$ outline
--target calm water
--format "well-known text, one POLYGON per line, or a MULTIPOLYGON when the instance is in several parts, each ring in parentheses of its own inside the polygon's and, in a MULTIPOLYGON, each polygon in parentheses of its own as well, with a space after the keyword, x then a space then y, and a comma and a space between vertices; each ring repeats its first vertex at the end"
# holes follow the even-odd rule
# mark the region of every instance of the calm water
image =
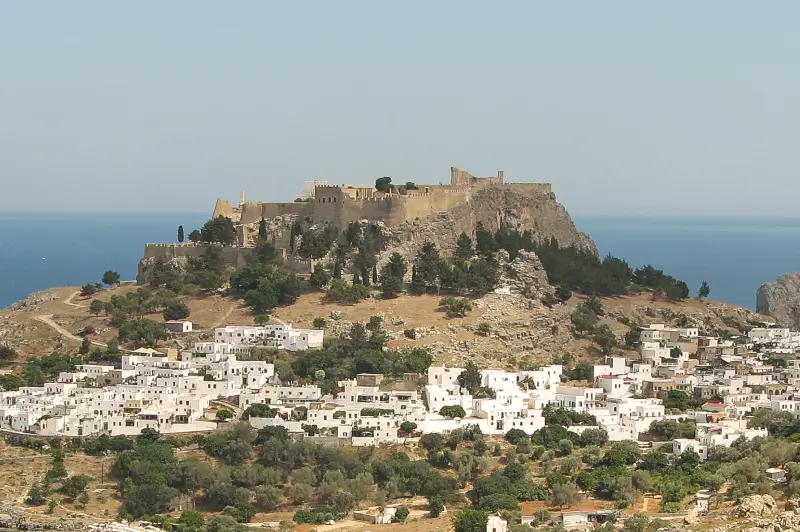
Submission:
POLYGON ((119 272, 123 280, 135 278, 144 243, 176 241, 178 224, 183 224, 187 235, 192 228, 199 228, 209 214, 198 213, 88 214, 0 214, 0 308, 21 299, 31 292, 55 286, 76 285, 99 281, 104 271, 111 269, 119 272))
MULTIPOLYGON (((602 254, 610 253, 625 259, 634 266, 650 263, 687 282, 693 291, 706 279, 711 285, 711 298, 754 308, 756 287, 785 272, 800 269, 800 219, 780 220, 627 218, 578 216, 574 219, 580 229, 589 233, 598 245, 602 254)), ((183 224, 187 234, 207 219, 207 213, 161 213, 157 214, 0 214, 0 307, 5 306, 33 291, 59 285, 79 285, 98 280, 106 269, 119 271, 124 279, 134 279, 144 243, 175 241, 177 225, 183 224)))
POLYGON ((651 218, 598 217, 576 217, 575 221, 579 228, 589 233, 599 247, 601 254, 610 253, 625 259, 634 267, 649 263, 686 282, 694 294, 704 279, 711 287, 710 298, 755 309, 755 292, 760 285, 788 271, 800 270, 800 218, 795 219, 651 218))

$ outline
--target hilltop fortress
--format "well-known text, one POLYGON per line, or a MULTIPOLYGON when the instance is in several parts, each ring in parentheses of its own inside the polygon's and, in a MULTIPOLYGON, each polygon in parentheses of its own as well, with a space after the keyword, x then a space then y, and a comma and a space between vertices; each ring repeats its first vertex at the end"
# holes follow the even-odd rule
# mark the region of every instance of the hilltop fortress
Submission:
MULTIPOLYGON (((550 183, 506 183, 503 170, 490 177, 477 177, 463 170, 451 166, 449 184, 393 184, 385 191, 379 191, 373 186, 344 185, 332 186, 318 181, 301 197, 292 202, 277 203, 245 200, 244 195, 236 207, 227 199, 218 199, 213 212, 213 217, 224 216, 233 220, 237 233, 236 246, 226 247, 223 254, 229 262, 241 265, 254 244, 260 220, 265 220, 269 236, 277 247, 284 250, 285 264, 299 273, 309 273, 314 262, 288 253, 291 226, 296 223, 306 226, 329 224, 343 230, 352 222, 370 222, 379 224, 387 237, 389 252, 397 251, 411 257, 424 241, 430 240, 447 254, 463 231, 473 237, 479 223, 490 230, 496 230, 502 225, 532 232, 539 242, 555 238, 561 246, 573 246, 597 253, 596 246, 587 235, 578 231, 565 208, 557 202, 550 183)), ((202 253, 202 247, 190 244, 147 244, 140 268, 140 281, 148 264, 157 258, 179 262, 202 253)))
POLYGON ((417 189, 407 189, 405 185, 393 186, 386 192, 377 191, 373 186, 341 185, 337 186, 321 185, 314 186, 312 197, 289 203, 253 202, 244 201, 234 208, 229 200, 218 199, 213 214, 215 216, 225 216, 233 219, 235 223, 246 225, 259 222, 261 218, 269 220, 279 216, 290 215, 312 219, 314 223, 331 223, 343 229, 351 222, 363 220, 382 222, 388 226, 396 226, 410 220, 420 219, 450 210, 469 201, 476 192, 487 186, 509 187, 529 194, 551 194, 550 183, 522 183, 506 184, 502 169, 493 177, 476 177, 463 170, 451 166, 449 185, 416 185, 417 189))

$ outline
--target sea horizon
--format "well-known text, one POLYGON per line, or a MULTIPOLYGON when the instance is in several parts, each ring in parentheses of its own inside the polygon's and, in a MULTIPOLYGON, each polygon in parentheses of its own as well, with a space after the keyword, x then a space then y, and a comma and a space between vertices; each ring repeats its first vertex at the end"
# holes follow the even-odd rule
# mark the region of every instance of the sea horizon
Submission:
MULTIPOLYGON (((711 286, 711 299, 755 309, 755 292, 761 284, 773 280, 783 273, 800 269, 800 217, 776 216, 706 216, 580 214, 572 216, 576 227, 590 236, 597 244, 601 257, 609 253, 625 260, 634 268, 649 264, 687 282, 693 294, 705 279, 711 286)), ((123 279, 134 279, 145 243, 176 242, 177 225, 183 225, 186 233, 201 226, 209 217, 209 212, 169 212, 147 211, 138 212, 70 211, 0 211, 0 234, 4 235, 5 250, 12 259, 0 264, 0 307, 5 307, 33 292, 58 286, 75 286, 97 281, 106 269, 119 271, 123 279)))

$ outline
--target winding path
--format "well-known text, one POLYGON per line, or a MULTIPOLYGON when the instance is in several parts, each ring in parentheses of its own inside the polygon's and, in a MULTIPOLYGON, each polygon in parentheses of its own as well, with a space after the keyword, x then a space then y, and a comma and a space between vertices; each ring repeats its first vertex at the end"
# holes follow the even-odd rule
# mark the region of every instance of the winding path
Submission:
MULTIPOLYGON (((83 342, 83 338, 73 334, 52 320, 52 314, 47 315, 38 315, 33 318, 49 326, 61 335, 76 342, 83 342)), ((106 343, 94 340, 90 340, 91 345, 107 348, 108 346, 106 343)), ((121 347, 120 351, 125 351, 121 347)))
POLYGON ((212 331, 221 325, 230 316, 237 306, 236 304, 231 304, 226 312, 212 324, 210 328, 212 331))
POLYGON ((63 301, 64 304, 77 308, 85 308, 89 306, 87 305, 75 303, 72 302, 73 298, 79 295, 81 291, 76 291, 72 293, 71 293, 67 299, 63 301))

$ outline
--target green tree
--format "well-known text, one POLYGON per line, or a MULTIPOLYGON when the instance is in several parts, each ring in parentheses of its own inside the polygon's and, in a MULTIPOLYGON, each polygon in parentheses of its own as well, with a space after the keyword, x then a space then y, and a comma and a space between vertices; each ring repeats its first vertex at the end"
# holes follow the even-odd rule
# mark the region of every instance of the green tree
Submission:
POLYGON ((703 280, 700 287, 698 291, 698 296, 700 299, 704 299, 708 297, 710 293, 710 287, 708 283, 704 280, 703 280))
POLYGON ((120 353, 119 346, 119 341, 115 338, 110 339, 107 344, 107 348, 106 352, 111 355, 118 354, 120 353))
POLYGON ((267 233, 266 222, 264 218, 262 217, 259 222, 258 227, 258 241, 264 242, 267 238, 267 233))
POLYGON ((670 349, 670 357, 676 359, 680 358, 681 357, 683 353, 680 347, 676 346, 670 349))
POLYGON ((329 299, 338 303, 355 303, 370 296, 370 291, 369 287, 359 284, 349 285, 344 281, 340 279, 334 279, 331 284, 326 294, 329 299))
POLYGON ((558 484, 553 486, 551 490, 552 492, 550 501, 551 505, 561 508, 572 505, 580 499, 580 495, 575 485, 571 483, 566 483, 564 484, 558 484))
POLYGON ((225 409, 221 409, 217 411, 215 416, 217 420, 222 421, 227 421, 235 417, 235 415, 229 410, 225 409))
POLYGON ((417 253, 414 263, 414 268, 411 287, 414 292, 419 294, 436 290, 438 286, 439 276, 440 253, 434 242, 426 241, 417 253))
POLYGON ((90 297, 95 294, 99 291, 99 286, 95 283, 87 283, 81 287, 80 294, 83 297, 90 297))
POLYGON ((73 500, 77 499, 80 494, 84 492, 88 485, 91 478, 85 475, 74 475, 64 480, 62 484, 61 491, 63 493, 73 500))
POLYGON ((179 225, 177 231, 177 239, 179 243, 183 243, 185 238, 184 237, 184 229, 182 225, 179 225))
POLYGON ((501 277, 500 265, 492 256, 487 257, 482 257, 470 263, 467 271, 469 288, 473 294, 480 295, 488 293, 495 289, 498 285, 501 277))
POLYGON ((46 501, 46 492, 45 488, 41 485, 37 483, 32 486, 29 490, 26 498, 24 502, 28 505, 33 506, 39 506, 43 505, 46 501))
POLYGON ((466 413, 463 407, 459 405, 451 405, 447 406, 444 406, 440 409, 439 414, 444 417, 452 419, 455 418, 462 418, 466 417, 466 413))
POLYGON ((642 329, 638 327, 633 327, 626 333, 625 338, 625 345, 630 348, 637 348, 640 342, 642 329))
POLYGON ((273 418, 277 415, 277 410, 269 407, 268 405, 260 403, 253 403, 243 412, 242 419, 246 420, 252 417, 263 418, 273 418))
POLYGON ((178 520, 179 528, 180 532, 205 532, 205 520, 203 514, 199 511, 193 508, 188 508, 182 512, 178 520))
POLYGON ((103 275, 101 280, 104 285, 112 286, 118 283, 120 279, 120 275, 117 271, 107 270, 103 275))
POLYGON ((189 317, 190 313, 190 309, 184 301, 173 299, 166 302, 164 306, 163 315, 164 320, 168 321, 175 320, 183 320, 189 317))
POLYGON ((391 189, 391 181, 392 181, 391 177, 382 177, 375 180, 375 189, 380 192, 389 192, 391 189))
POLYGON ((331 279, 331 277, 323 266, 322 264, 315 264, 310 278, 310 282, 311 286, 320 290, 327 286, 331 279))
POLYGON ((200 241, 207 243, 217 243, 227 245, 233 245, 236 241, 236 231, 231 218, 223 216, 218 216, 207 221, 200 230, 200 241))
POLYGON ((471 394, 475 394, 482 384, 482 377, 480 371, 475 363, 471 361, 469 361, 464 369, 457 379, 459 386, 467 390, 471 394))
POLYGON ((456 249, 453 256, 453 260, 458 263, 463 263, 469 261, 474 255, 474 251, 471 238, 463 231, 459 236, 456 245, 456 249))
POLYGON ((43 386, 46 381, 47 377, 42 369, 37 365, 28 364, 23 369, 21 375, 27 386, 33 386, 38 387, 43 386))
POLYGON ((82 340, 81 345, 79 349, 79 354, 84 355, 88 354, 91 348, 91 342, 88 336, 84 336, 82 340))
POLYGON ((486 257, 491 256, 495 250, 495 239, 491 232, 485 229, 483 225, 479 223, 476 228, 475 238, 476 242, 476 252, 480 255, 486 257))
POLYGON ((455 298, 451 296, 447 296, 440 300, 439 305, 444 308, 448 317, 465 317, 468 311, 472 310, 472 305, 470 301, 466 299, 455 298))
POLYGON ((381 268, 380 278, 380 286, 384 296, 389 298, 396 297, 398 293, 402 291, 403 287, 403 280, 407 270, 407 264, 405 258, 395 251, 390 257, 388 262, 381 268))
POLYGON ((90 314, 97 316, 98 315, 103 312, 104 308, 104 303, 99 300, 95 299, 90 302, 89 308, 90 314))
POLYGON ((7 391, 16 391, 25 384, 22 379, 18 376, 13 374, 7 375, 0 375, 0 390, 7 391))
POLYGON ((189 241, 193 243, 198 243, 201 241, 202 237, 201 233, 199 230, 195 229, 190 232, 188 236, 189 241))
POLYGON ((456 515, 453 522, 454 532, 486 532, 486 527, 488 520, 488 515, 486 512, 479 510, 463 510, 456 515))
POLYGON ((262 326, 269 323, 270 322, 270 318, 269 314, 264 313, 266 314, 259 314, 255 316, 254 317, 254 321, 257 325, 262 326))
POLYGON ((2 344, 0 347, 0 366, 6 365, 18 358, 18 354, 17 351, 7 344, 2 344))
POLYGON ((618 341, 615 335, 608 325, 602 324, 594 328, 593 341, 599 345, 604 355, 609 355, 618 344, 618 341))
POLYGON ((562 284, 558 286, 555 292, 555 296, 562 302, 568 301, 572 296, 572 292, 568 284, 562 284))
POLYGON ((124 342, 129 341, 150 347, 155 347, 159 340, 163 340, 167 338, 167 332, 164 325, 145 318, 138 318, 140 319, 128 320, 120 325, 118 333, 120 341, 124 342))
POLYGON ((324 329, 326 326, 326 321, 324 318, 320 317, 315 317, 312 323, 312 327, 315 329, 324 329))

